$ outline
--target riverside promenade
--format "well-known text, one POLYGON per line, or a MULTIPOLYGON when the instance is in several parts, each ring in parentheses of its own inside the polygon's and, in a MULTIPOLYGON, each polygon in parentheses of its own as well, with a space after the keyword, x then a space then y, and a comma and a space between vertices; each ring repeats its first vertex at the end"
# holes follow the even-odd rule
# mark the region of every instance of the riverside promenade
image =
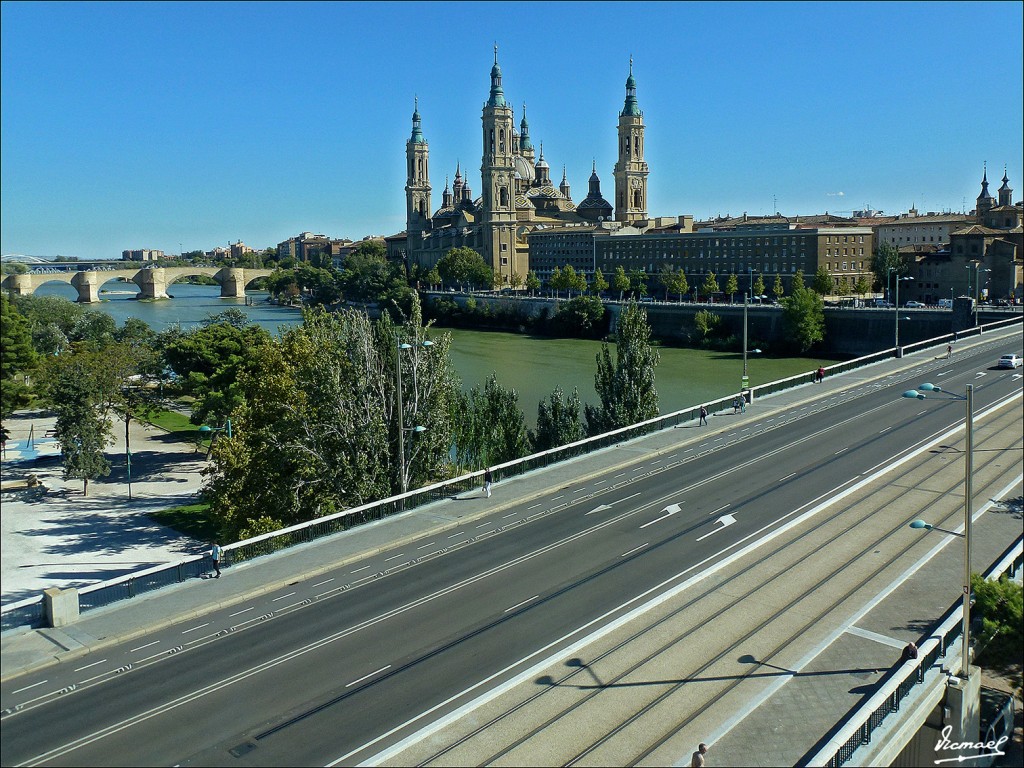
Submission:
MULTIPOLYGON (((564 762, 577 746, 592 740, 635 697, 685 680, 685 695, 616 733, 580 764, 606 765, 630 763, 647 731, 664 730, 668 722, 689 721, 641 762, 652 765, 686 764, 699 741, 709 743, 708 765, 796 765, 850 708, 867 697, 909 640, 919 641, 926 626, 957 601, 961 562, 955 547, 932 553, 938 541, 907 530, 908 539, 921 539, 899 571, 869 584, 848 602, 835 607, 834 621, 815 627, 781 656, 764 658, 772 639, 790 630, 781 624, 765 626, 745 640, 744 651, 708 664, 701 637, 650 659, 649 648, 666 635, 690 633, 704 624, 717 634, 743 638, 751 627, 746 611, 731 609, 731 597, 770 572, 789 570, 788 587, 796 595, 822 565, 791 550, 752 571, 743 559, 711 578, 718 583, 734 580, 698 611, 674 613, 678 605, 667 600, 616 631, 502 690, 492 691, 469 707, 399 744, 362 759, 385 764, 469 764, 546 765, 564 762)), ((21 672, 88 655, 114 643, 270 592, 290 583, 391 548, 551 491, 568 470, 575 477, 606 472, 647 455, 735 428, 737 424, 842 393, 853 385, 895 377, 935 352, 924 351, 757 400, 742 414, 723 411, 711 415, 707 429, 683 426, 496 484, 491 499, 470 492, 457 503, 442 502, 225 570, 221 580, 198 579, 88 613, 66 628, 8 633, 0 641, 0 676, 5 681, 21 672)), ((977 519, 973 541, 975 570, 984 570, 1021 531, 1020 452, 1007 456, 1018 479, 1013 484, 979 477, 974 490, 991 501, 977 519)), ((780 621, 790 622, 834 598, 824 589, 780 621)), ((864 488, 856 503, 878 505, 885 482, 864 488)), ((1019 406, 979 430, 1000 428, 1000 418, 1019 424, 1019 406)), ((149 480, 160 484, 180 470, 166 469, 149 480)), ((1020 331, 1003 334, 1008 343, 1019 344, 1020 331)), ((969 344, 986 344, 1001 335, 989 334, 969 344)), ((149 487, 142 480, 138 494, 143 500, 149 487)), ((201 457, 181 457, 182 463, 201 462, 201 457)), ((837 532, 825 529, 817 535, 826 539, 837 532)), ((181 542, 185 548, 205 545, 181 542)))

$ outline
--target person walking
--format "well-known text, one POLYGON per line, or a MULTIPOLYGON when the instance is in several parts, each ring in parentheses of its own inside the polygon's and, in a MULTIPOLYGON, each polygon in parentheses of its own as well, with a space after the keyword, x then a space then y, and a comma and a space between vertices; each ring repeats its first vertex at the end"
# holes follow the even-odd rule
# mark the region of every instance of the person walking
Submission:
POLYGON ((699 426, 703 425, 707 426, 707 421, 708 411, 706 407, 702 405, 700 409, 699 416, 699 426))
POLYGON ((951 357, 952 349, 952 344, 947 344, 946 359, 948 359, 951 357))
POLYGON ((490 468, 485 469, 484 477, 483 490, 486 497, 489 498, 491 497, 491 492, 492 476, 490 468))
POLYGON ((704 743, 700 743, 697 750, 692 754, 691 763, 691 768, 703 768, 706 764, 705 754, 706 755, 709 747, 704 743))
POLYGON ((816 374, 816 383, 820 384, 823 380, 825 375, 825 371, 822 365, 818 367, 816 374))
POLYGON ((742 396, 739 396, 733 400, 734 415, 740 412, 741 406, 742 396))
POLYGON ((210 551, 210 555, 216 575, 215 578, 220 578, 221 573, 220 568, 220 562, 222 554, 221 548, 218 542, 216 540, 212 546, 210 551))

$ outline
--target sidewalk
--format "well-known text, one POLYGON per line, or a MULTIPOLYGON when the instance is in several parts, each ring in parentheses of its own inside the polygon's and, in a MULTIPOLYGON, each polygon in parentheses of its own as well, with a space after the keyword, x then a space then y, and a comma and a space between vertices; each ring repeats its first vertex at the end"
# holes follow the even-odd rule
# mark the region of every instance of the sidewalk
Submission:
MULTIPOLYGON (((15 632, 0 638, 0 680, 72 658, 270 591, 426 535, 453 529, 470 520, 554 491, 571 474, 573 484, 639 460, 736 428, 736 424, 838 393, 870 380, 884 386, 883 379, 935 356, 928 351, 795 388, 754 402, 743 414, 733 414, 731 406, 711 416, 707 428, 692 423, 495 484, 492 499, 466 493, 458 505, 446 500, 350 531, 226 569, 218 585, 219 599, 212 601, 199 579, 84 614, 76 624, 60 629, 15 632)), ((739 730, 723 731, 724 725, 759 697, 745 688, 718 706, 722 710, 696 717, 692 727, 666 743, 665 751, 652 754, 652 764, 666 764, 687 757, 701 740, 712 744, 711 764, 751 763, 755 758, 765 764, 785 756, 769 749, 773 737, 793 750, 803 748, 788 729, 801 726, 796 717, 815 712, 827 719, 850 707, 852 687, 870 685, 899 652, 897 647, 915 635, 899 595, 927 593, 934 583, 949 581, 945 561, 957 568, 956 558, 939 558, 934 572, 922 567, 920 580, 915 577, 858 623, 865 631, 845 633, 835 648, 810 659, 772 659, 771 663, 791 672, 804 663, 810 673, 784 688, 782 694, 797 697, 783 702, 769 698, 739 730), (858 684, 828 673, 836 668, 846 670, 858 684)), ((510 755, 513 764, 551 764, 560 731, 552 728, 547 740, 510 755)), ((685 649, 689 656, 662 659, 675 673, 647 671, 647 680, 680 676, 679 670, 696 669, 691 657, 705 646, 698 642, 685 649)), ((749 662, 730 658, 724 678, 749 670, 749 662)), ((517 715, 517 729, 545 716, 541 709, 517 715)), ((979 545, 977 567, 987 566, 981 553, 1005 541, 1005 532, 999 531, 993 544, 979 545)), ((821 643, 828 627, 808 636, 804 656, 821 643)), ((403 765, 422 756, 413 747, 393 759, 403 765)), ((431 739, 431 745, 455 737, 460 724, 452 723, 450 731, 431 739)), ((537 688, 530 682, 506 695, 526 697, 537 688)), ((754 681, 762 693, 778 678, 765 677, 754 681)), ((468 720, 485 723, 488 710, 475 711, 468 720)), ((562 663, 550 675, 554 681, 566 676, 562 663)), ((605 753, 593 764, 614 762, 616 755, 605 753)), ((727 622, 738 623, 749 619, 734 612, 727 622)), ((714 669, 701 674, 710 678, 724 676, 714 669)), ((990 341, 994 334, 972 341, 971 345, 990 341)), ((622 688, 632 696, 645 688, 622 688)), ((952 602, 942 595, 943 610, 952 602)), ((574 686, 567 686, 564 693, 574 695, 574 686)), ((461 765, 456 752, 448 758, 461 765)), ((660 615, 656 611, 646 620, 653 621, 660 615)), ((610 679, 602 668, 601 679, 610 679)), ((495 700, 495 708, 507 702, 495 700)), ((623 665, 631 656, 624 652, 623 665)))

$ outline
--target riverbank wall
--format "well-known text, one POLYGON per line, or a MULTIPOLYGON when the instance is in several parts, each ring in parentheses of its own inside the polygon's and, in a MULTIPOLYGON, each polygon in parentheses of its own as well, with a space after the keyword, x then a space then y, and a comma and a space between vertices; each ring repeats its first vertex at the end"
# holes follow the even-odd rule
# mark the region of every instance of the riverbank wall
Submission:
MULTIPOLYGON (((902 346, 960 331, 974 326, 974 319, 967 304, 954 309, 931 309, 837 308, 825 308, 825 339, 819 352, 836 357, 856 357, 896 346, 897 321, 899 342, 902 346)), ((694 328, 694 317, 699 310, 710 311, 719 316, 727 333, 743 338, 743 304, 707 304, 652 301, 641 304, 648 316, 653 338, 669 343, 684 343, 694 328)), ((426 298, 442 297, 465 308, 471 298, 477 307, 488 306, 494 311, 518 315, 524 319, 553 315, 564 300, 542 297, 511 297, 506 295, 431 293, 426 298)), ((747 309, 748 347, 781 345, 786 339, 782 307, 750 304, 747 309)), ((1014 310, 978 309, 978 323, 982 324, 1012 317, 1014 310)), ((605 305, 612 317, 610 327, 614 330, 619 315, 625 303, 606 300, 605 305)))

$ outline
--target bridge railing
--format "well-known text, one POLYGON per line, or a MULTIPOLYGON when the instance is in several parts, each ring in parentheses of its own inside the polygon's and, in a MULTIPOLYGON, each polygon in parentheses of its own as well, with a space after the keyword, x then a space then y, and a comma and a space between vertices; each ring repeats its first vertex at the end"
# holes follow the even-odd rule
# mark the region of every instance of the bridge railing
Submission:
MULTIPOLYGON (((404 494, 372 502, 222 547, 222 567, 246 561, 375 521, 480 487, 484 473, 480 470, 409 491, 404 494)), ((506 479, 582 455, 594 452, 698 419, 701 403, 636 424, 513 460, 491 468, 494 480, 506 479)), ((84 611, 100 607, 175 583, 211 573, 214 567, 208 556, 199 556, 85 587, 79 591, 80 610, 84 611)), ((45 625, 46 618, 41 595, 4 606, 0 612, 0 632, 23 626, 40 627, 45 625)), ((814 381, 814 370, 751 388, 753 399, 814 381)), ((826 375, 833 375, 880 362, 893 357, 895 348, 872 354, 826 367, 826 375)), ((712 413, 731 408, 736 393, 702 404, 712 413)), ((946 343, 947 335, 913 345, 914 349, 946 343)), ((1008 323, 1003 321, 985 327, 1002 327, 1008 323)))
MULTIPOLYGON (((926 640, 920 643, 919 658, 913 663, 902 663, 880 680, 878 690, 863 704, 850 711, 841 723, 838 732, 804 764, 811 766, 825 766, 835 768, 845 765, 859 749, 870 744, 875 731, 882 726, 890 715, 899 711, 902 703, 914 692, 917 685, 925 682, 927 675, 951 647, 955 649, 962 634, 963 606, 958 602, 940 618, 926 640)), ((994 580, 1004 573, 1015 574, 1024 562, 1024 535, 1007 548, 1000 559, 985 575, 985 579, 994 580)), ((964 665, 964 659, 954 656, 945 667, 952 672, 954 664, 964 665)))

